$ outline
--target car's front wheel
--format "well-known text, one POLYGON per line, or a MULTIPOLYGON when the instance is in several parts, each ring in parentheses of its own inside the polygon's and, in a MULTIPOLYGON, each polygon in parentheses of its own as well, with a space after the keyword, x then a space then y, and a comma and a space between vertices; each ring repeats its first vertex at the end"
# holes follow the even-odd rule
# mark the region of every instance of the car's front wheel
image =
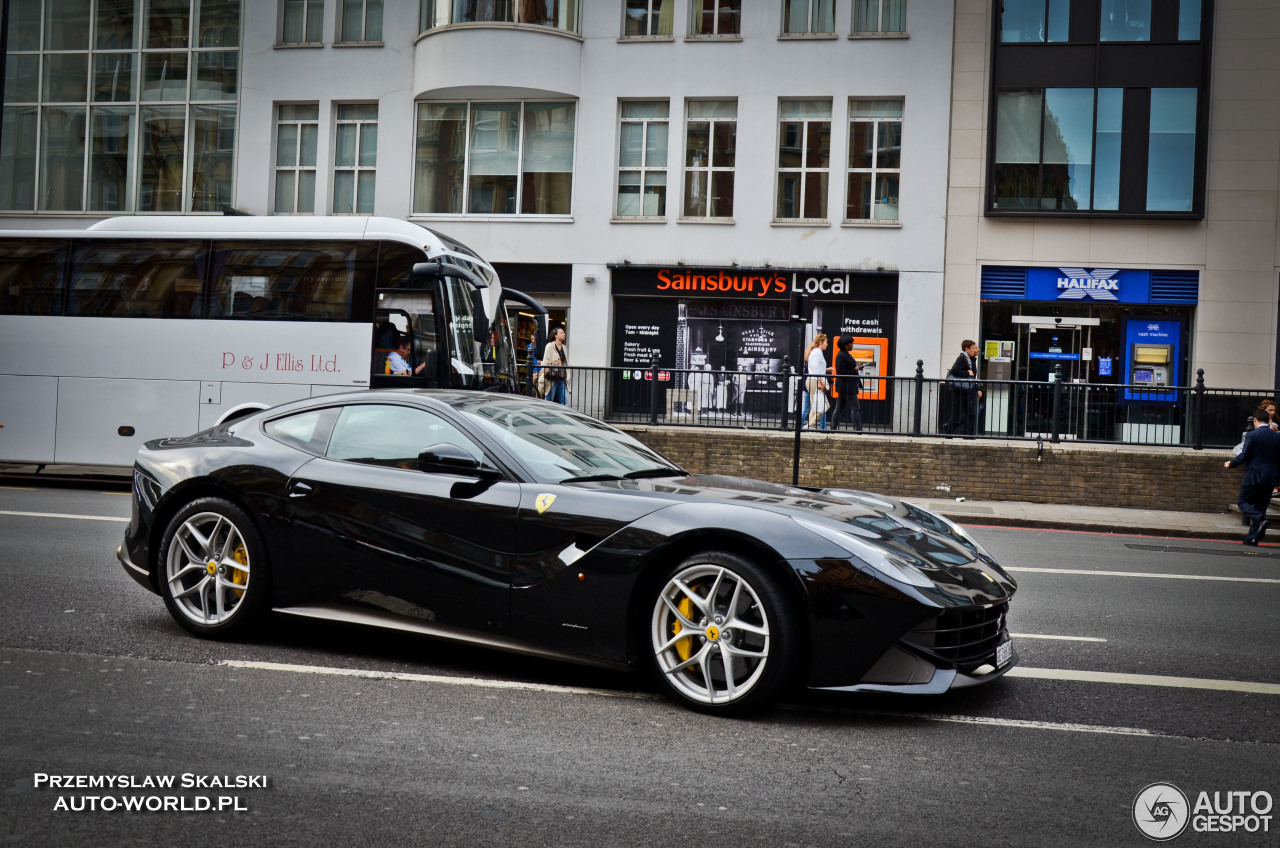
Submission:
POLYGON ((654 599, 649 634, 656 672, 670 692, 694 708, 709 713, 742 714, 766 707, 781 693, 797 670, 801 638, 799 619, 784 593, 781 582, 750 559, 726 552, 706 552, 689 557, 667 572, 654 599))
POLYGON ((267 557, 262 539, 247 514, 237 506, 221 498, 208 497, 196 500, 179 510, 167 527, 159 553, 160 589, 168 610, 178 623, 193 634, 208 638, 228 638, 241 634, 259 619, 267 608, 270 591, 267 557))

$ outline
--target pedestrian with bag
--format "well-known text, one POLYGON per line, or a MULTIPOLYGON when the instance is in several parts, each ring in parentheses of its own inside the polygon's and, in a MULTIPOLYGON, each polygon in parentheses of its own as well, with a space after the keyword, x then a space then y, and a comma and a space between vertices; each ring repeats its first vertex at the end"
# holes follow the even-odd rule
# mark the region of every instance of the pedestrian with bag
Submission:
POLYGON ((858 394, 862 388, 859 366, 851 351, 853 343, 852 336, 845 334, 838 338, 836 343, 837 351, 834 361, 834 392, 836 400, 831 419, 831 430, 839 430, 842 419, 848 416, 856 432, 862 432, 862 424, 858 394))
POLYGON ((542 382, 546 387, 544 394, 546 399, 566 406, 568 393, 567 350, 565 346, 566 333, 564 327, 558 327, 553 330, 552 339, 546 345, 541 363, 542 382))
POLYGON ((976 412, 982 393, 977 384, 977 367, 978 346, 975 341, 967 339, 962 342, 962 351, 947 374, 947 383, 951 390, 951 407, 949 420, 944 432, 954 435, 960 435, 971 438, 975 435, 976 412))
POLYGON ((1269 523, 1266 516, 1272 492, 1280 478, 1280 433, 1270 428, 1270 415, 1266 409, 1258 409, 1253 413, 1254 427, 1245 437, 1242 452, 1224 463, 1224 469, 1244 465, 1245 472, 1241 482, 1238 498, 1238 505, 1241 511, 1250 521, 1250 528, 1242 544, 1250 546, 1257 546, 1265 534, 1269 523))
POLYGON ((821 429, 826 429, 825 414, 829 407, 829 401, 827 396, 828 384, 826 379, 827 367, 825 352, 828 346, 828 336, 823 333, 818 333, 808 347, 805 353, 806 366, 807 426, 811 429, 817 429, 821 423, 821 429))

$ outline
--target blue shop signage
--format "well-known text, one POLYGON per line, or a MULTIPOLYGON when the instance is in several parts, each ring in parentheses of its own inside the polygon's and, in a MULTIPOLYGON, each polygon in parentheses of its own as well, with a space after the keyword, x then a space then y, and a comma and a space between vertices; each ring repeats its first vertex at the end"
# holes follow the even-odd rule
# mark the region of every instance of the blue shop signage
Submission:
POLYGON ((1135 317, 1125 321, 1125 336, 1124 356, 1126 385, 1122 402, 1143 403, 1175 403, 1178 398, 1177 392, 1170 390, 1180 385, 1180 373, 1182 334, 1182 320, 1150 319, 1135 317))
POLYGON ((1026 300, 1113 303, 1149 303, 1152 276, 1149 270, 1135 269, 1063 267, 1032 267, 1027 269, 1026 284, 1026 300))

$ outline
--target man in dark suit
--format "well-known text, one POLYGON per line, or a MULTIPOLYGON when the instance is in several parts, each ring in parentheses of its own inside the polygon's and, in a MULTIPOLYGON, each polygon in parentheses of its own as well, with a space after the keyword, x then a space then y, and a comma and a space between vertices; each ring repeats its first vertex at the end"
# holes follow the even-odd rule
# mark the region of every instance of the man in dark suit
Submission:
POLYGON ((962 352, 948 372, 947 379, 952 388, 951 409, 946 431, 952 435, 974 436, 974 421, 979 399, 983 393, 976 387, 978 346, 975 341, 966 339, 962 343, 962 352))
POLYGON ((1238 503, 1242 513, 1250 519, 1250 528, 1246 537, 1243 541, 1244 545, 1257 546, 1264 535, 1269 524, 1266 514, 1272 492, 1280 478, 1280 432, 1270 429, 1270 414, 1264 409, 1258 409, 1253 413, 1254 429, 1246 434, 1240 454, 1223 464, 1226 469, 1244 464, 1246 468, 1239 492, 1238 503))

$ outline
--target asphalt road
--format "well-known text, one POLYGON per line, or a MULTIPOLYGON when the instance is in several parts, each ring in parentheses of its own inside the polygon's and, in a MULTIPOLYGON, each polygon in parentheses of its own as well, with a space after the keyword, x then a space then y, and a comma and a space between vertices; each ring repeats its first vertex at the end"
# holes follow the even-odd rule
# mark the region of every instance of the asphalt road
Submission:
MULTIPOLYGON (((714 720, 662 699, 648 679, 286 618, 253 643, 223 644, 193 639, 171 621, 161 601, 132 582, 114 558, 130 504, 127 495, 84 488, 0 489, 0 843, 19 844, 630 846, 1143 845, 1147 841, 1132 821, 1135 796, 1150 783, 1171 782, 1195 805, 1200 792, 1280 795, 1280 547, 1252 552, 1230 543, 978 527, 972 531, 1021 583, 1010 618, 1021 660, 1016 673, 991 686, 927 699, 808 694, 752 720, 714 720), (254 785, 236 788, 57 788, 38 775, 213 778, 241 776, 254 785), (233 800, 241 810, 140 812, 62 809, 126 797, 233 800)), ((1267 832, 1199 832, 1188 826, 1175 845, 1280 846, 1280 810, 1248 811, 1267 832)))

